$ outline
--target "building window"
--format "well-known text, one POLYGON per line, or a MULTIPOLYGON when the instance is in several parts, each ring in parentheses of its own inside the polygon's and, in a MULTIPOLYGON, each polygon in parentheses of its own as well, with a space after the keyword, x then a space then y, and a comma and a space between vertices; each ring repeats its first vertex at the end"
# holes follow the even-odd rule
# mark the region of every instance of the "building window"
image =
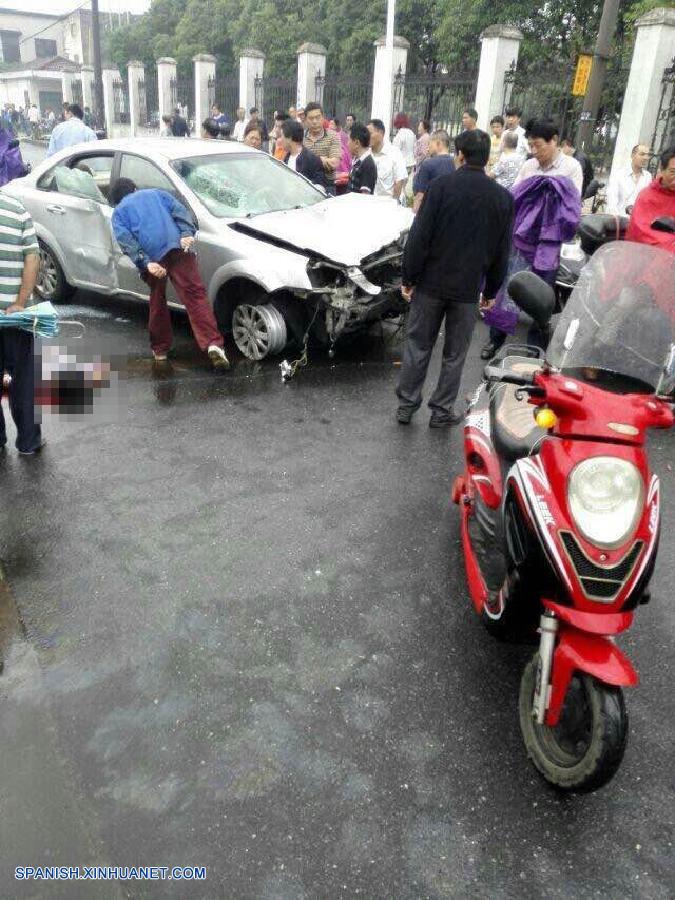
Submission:
POLYGON ((39 59, 45 59, 57 56, 57 44, 56 40, 44 39, 39 39, 35 38, 35 47, 36 57, 39 59))
POLYGON ((0 31, 0 41, 2 53, 2 60, 6 63, 18 62, 21 59, 19 41, 20 33, 12 31, 3 31, 0 31))

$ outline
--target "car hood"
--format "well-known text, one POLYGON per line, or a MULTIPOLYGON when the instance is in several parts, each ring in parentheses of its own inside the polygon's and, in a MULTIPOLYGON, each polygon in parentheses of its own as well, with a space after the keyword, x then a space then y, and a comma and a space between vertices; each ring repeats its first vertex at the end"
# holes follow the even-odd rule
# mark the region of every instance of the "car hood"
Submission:
POLYGON ((240 222, 242 229, 275 239, 309 254, 318 254, 334 262, 348 266, 358 266, 361 260, 398 239, 402 233, 409 229, 413 220, 412 212, 391 199, 348 194, 343 196, 329 199, 311 207, 258 215, 240 222))

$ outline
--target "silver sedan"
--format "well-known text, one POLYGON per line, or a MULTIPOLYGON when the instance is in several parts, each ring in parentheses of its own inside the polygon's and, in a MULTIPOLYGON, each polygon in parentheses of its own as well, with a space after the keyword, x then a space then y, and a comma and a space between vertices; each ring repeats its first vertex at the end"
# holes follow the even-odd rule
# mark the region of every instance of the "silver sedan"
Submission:
MULTIPOLYGON (((33 217, 41 249, 41 271, 38 288, 42 297, 58 302, 76 287, 111 295, 123 295, 147 302, 148 290, 131 261, 122 253, 111 232, 109 190, 117 177, 131 178, 139 188, 158 188, 171 192, 190 210, 197 227, 197 247, 200 269, 221 330, 232 333, 240 352, 253 360, 282 351, 289 341, 301 342, 309 331, 331 349, 340 336, 372 321, 400 314, 404 305, 399 294, 401 255, 413 215, 392 200, 351 194, 334 199, 268 155, 239 144, 219 141, 156 138, 103 141, 69 148, 48 158, 28 175, 2 188, 20 200, 33 217)), ((169 302, 181 307, 170 287, 169 302)))

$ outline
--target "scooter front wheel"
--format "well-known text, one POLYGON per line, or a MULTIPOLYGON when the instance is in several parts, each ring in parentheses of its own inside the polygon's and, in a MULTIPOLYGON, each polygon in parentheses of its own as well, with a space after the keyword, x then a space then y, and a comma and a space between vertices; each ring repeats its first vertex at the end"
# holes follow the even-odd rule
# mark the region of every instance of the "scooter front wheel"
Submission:
POLYGON ((537 652, 525 668, 521 681, 519 707, 521 731, 528 754, 534 765, 548 782, 565 791, 590 792, 606 784, 616 772, 624 755, 628 733, 628 721, 622 689, 601 683, 591 676, 576 672, 570 683, 558 724, 554 727, 538 724, 533 715, 533 701, 540 657, 537 652))

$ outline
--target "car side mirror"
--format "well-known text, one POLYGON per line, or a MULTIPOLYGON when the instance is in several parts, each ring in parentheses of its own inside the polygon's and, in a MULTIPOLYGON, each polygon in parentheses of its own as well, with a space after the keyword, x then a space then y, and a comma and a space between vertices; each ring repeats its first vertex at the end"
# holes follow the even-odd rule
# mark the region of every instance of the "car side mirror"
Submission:
POLYGON ((545 327, 550 320, 555 309, 555 293, 552 287, 531 271, 523 271, 514 275, 509 281, 507 286, 509 294, 518 307, 531 317, 540 327, 545 327))
POLYGON ((651 223, 651 227, 655 230, 668 233, 675 234, 675 217, 671 216, 661 216, 651 223))

